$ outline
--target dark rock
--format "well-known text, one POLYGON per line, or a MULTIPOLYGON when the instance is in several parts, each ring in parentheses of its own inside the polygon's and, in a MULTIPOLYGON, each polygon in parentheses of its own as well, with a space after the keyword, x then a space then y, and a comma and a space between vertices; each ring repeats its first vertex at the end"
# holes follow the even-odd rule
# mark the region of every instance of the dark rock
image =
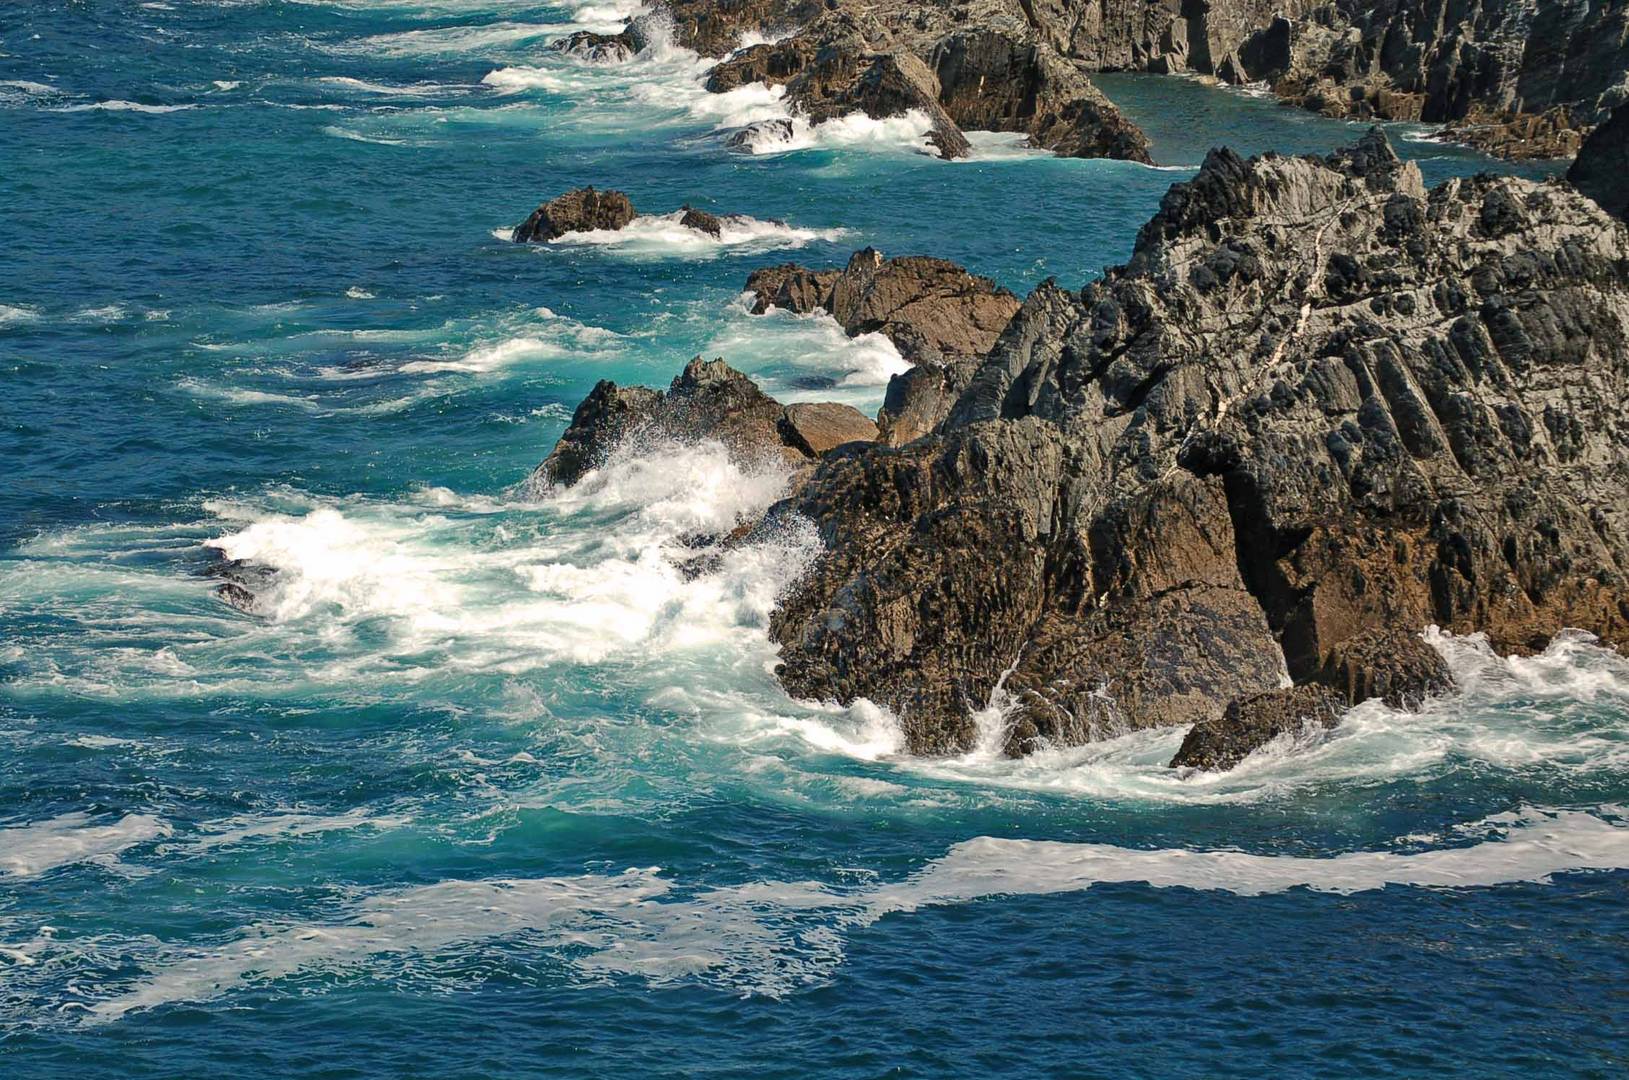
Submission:
POLYGON ((600 230, 618 230, 630 223, 636 215, 633 207, 626 195, 617 191, 601 191, 589 187, 570 191, 542 205, 514 230, 512 238, 515 242, 540 242, 554 239, 567 233, 600 230))
POLYGON ((748 279, 746 290, 754 295, 753 311, 760 313, 774 306, 805 313, 819 309, 831 314, 850 336, 873 332, 884 333, 912 363, 943 363, 952 358, 975 356, 987 351, 1020 305, 1014 294, 945 260, 915 256, 886 259, 878 252, 868 248, 854 254, 843 271, 812 271, 790 264, 755 271, 748 279))
POLYGON ((1231 701, 1221 716, 1194 724, 1169 765, 1174 768, 1189 767, 1212 772, 1231 769, 1253 752, 1283 736, 1297 736, 1308 730, 1327 729, 1334 726, 1345 706, 1338 696, 1322 686, 1315 684, 1267 691, 1231 701))
POLYGON ((889 446, 900 446, 933 432, 948 415, 955 402, 971 381, 977 365, 971 358, 950 360, 944 363, 929 362, 917 364, 904 373, 891 377, 887 387, 884 403, 878 417, 879 441, 889 446))
POLYGON ((739 460, 755 464, 770 463, 792 467, 799 479, 816 460, 840 444, 875 439, 876 426, 850 406, 832 403, 782 405, 763 393, 750 379, 721 360, 706 361, 695 357, 665 392, 638 387, 620 387, 602 380, 578 407, 565 434, 534 475, 534 483, 543 487, 573 485, 589 470, 602 464, 613 449, 632 439, 655 446, 666 441, 690 443, 703 439, 719 440, 739 460))
POLYGON ((683 213, 680 222, 681 226, 699 231, 716 239, 720 237, 722 233, 723 222, 719 217, 708 212, 696 209, 686 205, 683 209, 683 213))
POLYGON ((548 50, 575 56, 590 63, 619 63, 630 59, 642 48, 628 32, 615 35, 606 35, 585 31, 579 31, 549 43, 548 50))
POLYGON ((1568 174, 1569 181, 1620 220, 1629 219, 1629 104, 1615 110, 1607 120, 1594 130, 1583 144, 1568 174))
POLYGON ((1355 705, 1372 698, 1378 698, 1393 709, 1419 710, 1428 699, 1452 693, 1457 686, 1444 658, 1416 634, 1378 628, 1360 633, 1332 648, 1318 677, 1320 682, 1340 693, 1348 703, 1355 705))
POLYGON ((776 515, 799 513, 816 523, 828 550, 783 598, 770 627, 782 650, 781 680, 793 695, 847 702, 863 696, 894 710, 916 752, 966 751, 973 737, 972 715, 1000 684, 1015 703, 1009 753, 1218 716, 1229 701, 1294 683, 1337 682, 1344 692, 1410 701, 1439 689, 1441 672, 1411 636, 1433 623, 1455 633, 1483 631, 1500 651, 1537 649, 1563 627, 1580 627, 1615 645, 1629 640, 1629 418, 1629 234, 1566 185, 1487 176, 1426 188, 1375 132, 1345 151, 1317 159, 1213 153, 1193 181, 1174 186, 1139 236, 1129 263, 1075 294, 1046 282, 1025 301, 936 430, 898 445, 833 455, 776 515))
POLYGON ((778 118, 757 122, 731 132, 725 139, 725 145, 734 149, 751 150, 758 147, 790 143, 794 134, 794 125, 790 119, 778 118))
POLYGON ((875 442, 878 431, 876 424, 851 406, 835 403, 801 403, 786 406, 782 422, 783 439, 788 444, 812 457, 820 457, 838 446, 853 442, 875 442))

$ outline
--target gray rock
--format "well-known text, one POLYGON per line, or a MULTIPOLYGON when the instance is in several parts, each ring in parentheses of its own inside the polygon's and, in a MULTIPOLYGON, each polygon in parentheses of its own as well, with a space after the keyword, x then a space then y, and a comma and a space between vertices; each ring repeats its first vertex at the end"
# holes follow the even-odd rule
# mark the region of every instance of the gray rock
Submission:
POLYGON ((1569 181, 1609 212, 1621 220, 1629 219, 1629 104, 1620 107, 1586 139, 1568 174, 1569 181))
POLYGON ((1193 181, 1173 187, 1139 236, 1130 262, 1076 294, 1045 283, 1026 300, 936 431, 900 445, 832 456, 777 514, 801 513, 816 523, 828 551, 787 593, 771 622, 792 694, 844 702, 867 696, 897 713, 916 752, 965 751, 973 738, 972 718, 1000 681, 1015 700, 1008 752, 1217 717, 1231 700, 1277 688, 1284 677, 1407 702, 1438 687, 1429 656, 1374 647, 1436 624, 1459 634, 1483 630, 1502 651, 1535 650, 1563 627, 1582 627, 1614 645, 1629 640, 1629 417, 1629 234, 1565 185, 1491 176, 1452 181, 1430 192, 1377 132, 1327 159, 1213 153, 1193 181))
POLYGON ((782 434, 785 442, 811 457, 820 457, 839 446, 855 442, 869 443, 876 441, 878 430, 876 424, 852 406, 836 403, 797 403, 785 407, 782 423, 782 434))

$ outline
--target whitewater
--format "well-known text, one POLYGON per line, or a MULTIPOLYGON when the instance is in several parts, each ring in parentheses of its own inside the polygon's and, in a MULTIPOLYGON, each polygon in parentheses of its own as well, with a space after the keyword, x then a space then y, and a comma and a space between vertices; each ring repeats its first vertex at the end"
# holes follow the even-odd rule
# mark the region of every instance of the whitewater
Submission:
MULTIPOLYGON (((1277 742, 1225 774, 1168 769, 1182 731, 1116 732, 1108 708, 1101 742, 1010 761, 998 752, 1006 698, 983 703, 981 748, 955 759, 912 759, 885 709, 788 698, 767 624, 780 593, 820 555, 820 536, 801 522, 724 550, 705 540, 754 519, 788 491, 782 464, 738 461, 715 442, 630 441, 565 492, 531 476, 599 379, 664 387, 692 356, 723 357, 782 401, 844 401, 871 413, 906 362, 882 335, 849 336, 827 315, 751 314, 741 292, 752 269, 787 261, 837 267, 857 248, 948 257, 1022 294, 1049 277, 1074 288, 1126 257, 1139 226, 1212 145, 1325 153, 1359 129, 1185 80, 1105 75, 1098 84, 1151 135, 1157 166, 1051 158, 1002 135, 974 132, 971 158, 945 163, 925 146, 925 116, 805 123, 772 87, 706 93, 707 62, 663 37, 625 61, 591 63, 546 47, 578 29, 607 34, 651 13, 640 3, 534 4, 481 0, 330 0, 82 5, 52 0, 10 13, 0 35, 1 174, 0 484, 0 1071, 26 1077, 329 1076, 1604 1076, 1620 1071, 1629 1047, 1629 660, 1574 632, 1527 658, 1499 658, 1480 639, 1421 628, 1462 689, 1412 715, 1367 702, 1330 731, 1277 742), (627 191, 644 213, 627 229, 517 246, 508 233, 544 199, 584 183, 627 191), (685 204, 725 217, 717 238, 678 225, 685 204), (222 596, 225 563, 249 576, 252 596, 222 596)), ((1422 140, 1397 142, 1433 181, 1486 169, 1543 173, 1422 140)))

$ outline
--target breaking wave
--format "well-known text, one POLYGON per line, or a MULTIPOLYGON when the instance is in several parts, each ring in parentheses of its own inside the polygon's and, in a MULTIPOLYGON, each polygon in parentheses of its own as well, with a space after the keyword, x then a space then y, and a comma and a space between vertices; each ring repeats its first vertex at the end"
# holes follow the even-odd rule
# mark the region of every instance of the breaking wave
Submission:
POLYGON ((598 230, 568 233, 547 243, 557 247, 590 247, 635 257, 709 258, 724 253, 749 253, 800 248, 816 242, 835 242, 848 234, 841 228, 817 229, 794 226, 782 221, 765 221, 743 215, 720 215, 721 231, 718 237, 680 224, 683 210, 660 215, 641 215, 621 230, 598 230))

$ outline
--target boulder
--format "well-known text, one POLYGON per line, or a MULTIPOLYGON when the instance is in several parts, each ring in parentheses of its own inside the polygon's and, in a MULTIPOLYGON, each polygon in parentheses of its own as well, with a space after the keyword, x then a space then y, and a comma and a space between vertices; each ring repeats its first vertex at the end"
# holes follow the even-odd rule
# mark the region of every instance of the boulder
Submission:
POLYGON ((716 239, 722 235, 723 222, 721 218, 708 212, 685 205, 680 221, 681 226, 699 231, 716 239))
POLYGON ((1324 687, 1315 684, 1271 690, 1233 700, 1219 717, 1195 724, 1168 765, 1173 768, 1185 767, 1208 771, 1230 770, 1255 751, 1283 736, 1298 736, 1307 731, 1320 731, 1334 726, 1345 706, 1340 697, 1324 687))
POLYGON ((852 406, 836 403, 797 403, 785 407, 782 422, 782 435, 786 443, 812 457, 820 457, 838 446, 853 442, 875 442, 878 431, 876 424, 852 406))
POLYGON ((1347 703, 1355 705, 1376 697, 1393 709, 1419 710, 1428 699, 1449 694, 1456 688, 1456 682, 1444 658, 1417 634, 1378 628, 1360 632, 1332 648, 1318 677, 1320 682, 1339 693, 1347 703))
POLYGON ((655 417, 662 402, 662 393, 643 387, 620 387, 608 380, 601 380, 577 407, 570 424, 554 449, 533 475, 546 486, 572 486, 586 472, 602 464, 609 452, 630 433, 647 425, 655 417))
POLYGON ((587 62, 600 64, 619 63, 632 59, 641 47, 627 32, 615 35, 605 35, 587 31, 579 31, 549 43, 547 48, 552 51, 574 56, 587 62))
POLYGON ((637 216, 628 197, 619 191, 599 191, 591 187, 573 190, 543 204, 512 232, 514 242, 541 242, 555 239, 567 233, 600 230, 618 230, 629 224, 637 216))

